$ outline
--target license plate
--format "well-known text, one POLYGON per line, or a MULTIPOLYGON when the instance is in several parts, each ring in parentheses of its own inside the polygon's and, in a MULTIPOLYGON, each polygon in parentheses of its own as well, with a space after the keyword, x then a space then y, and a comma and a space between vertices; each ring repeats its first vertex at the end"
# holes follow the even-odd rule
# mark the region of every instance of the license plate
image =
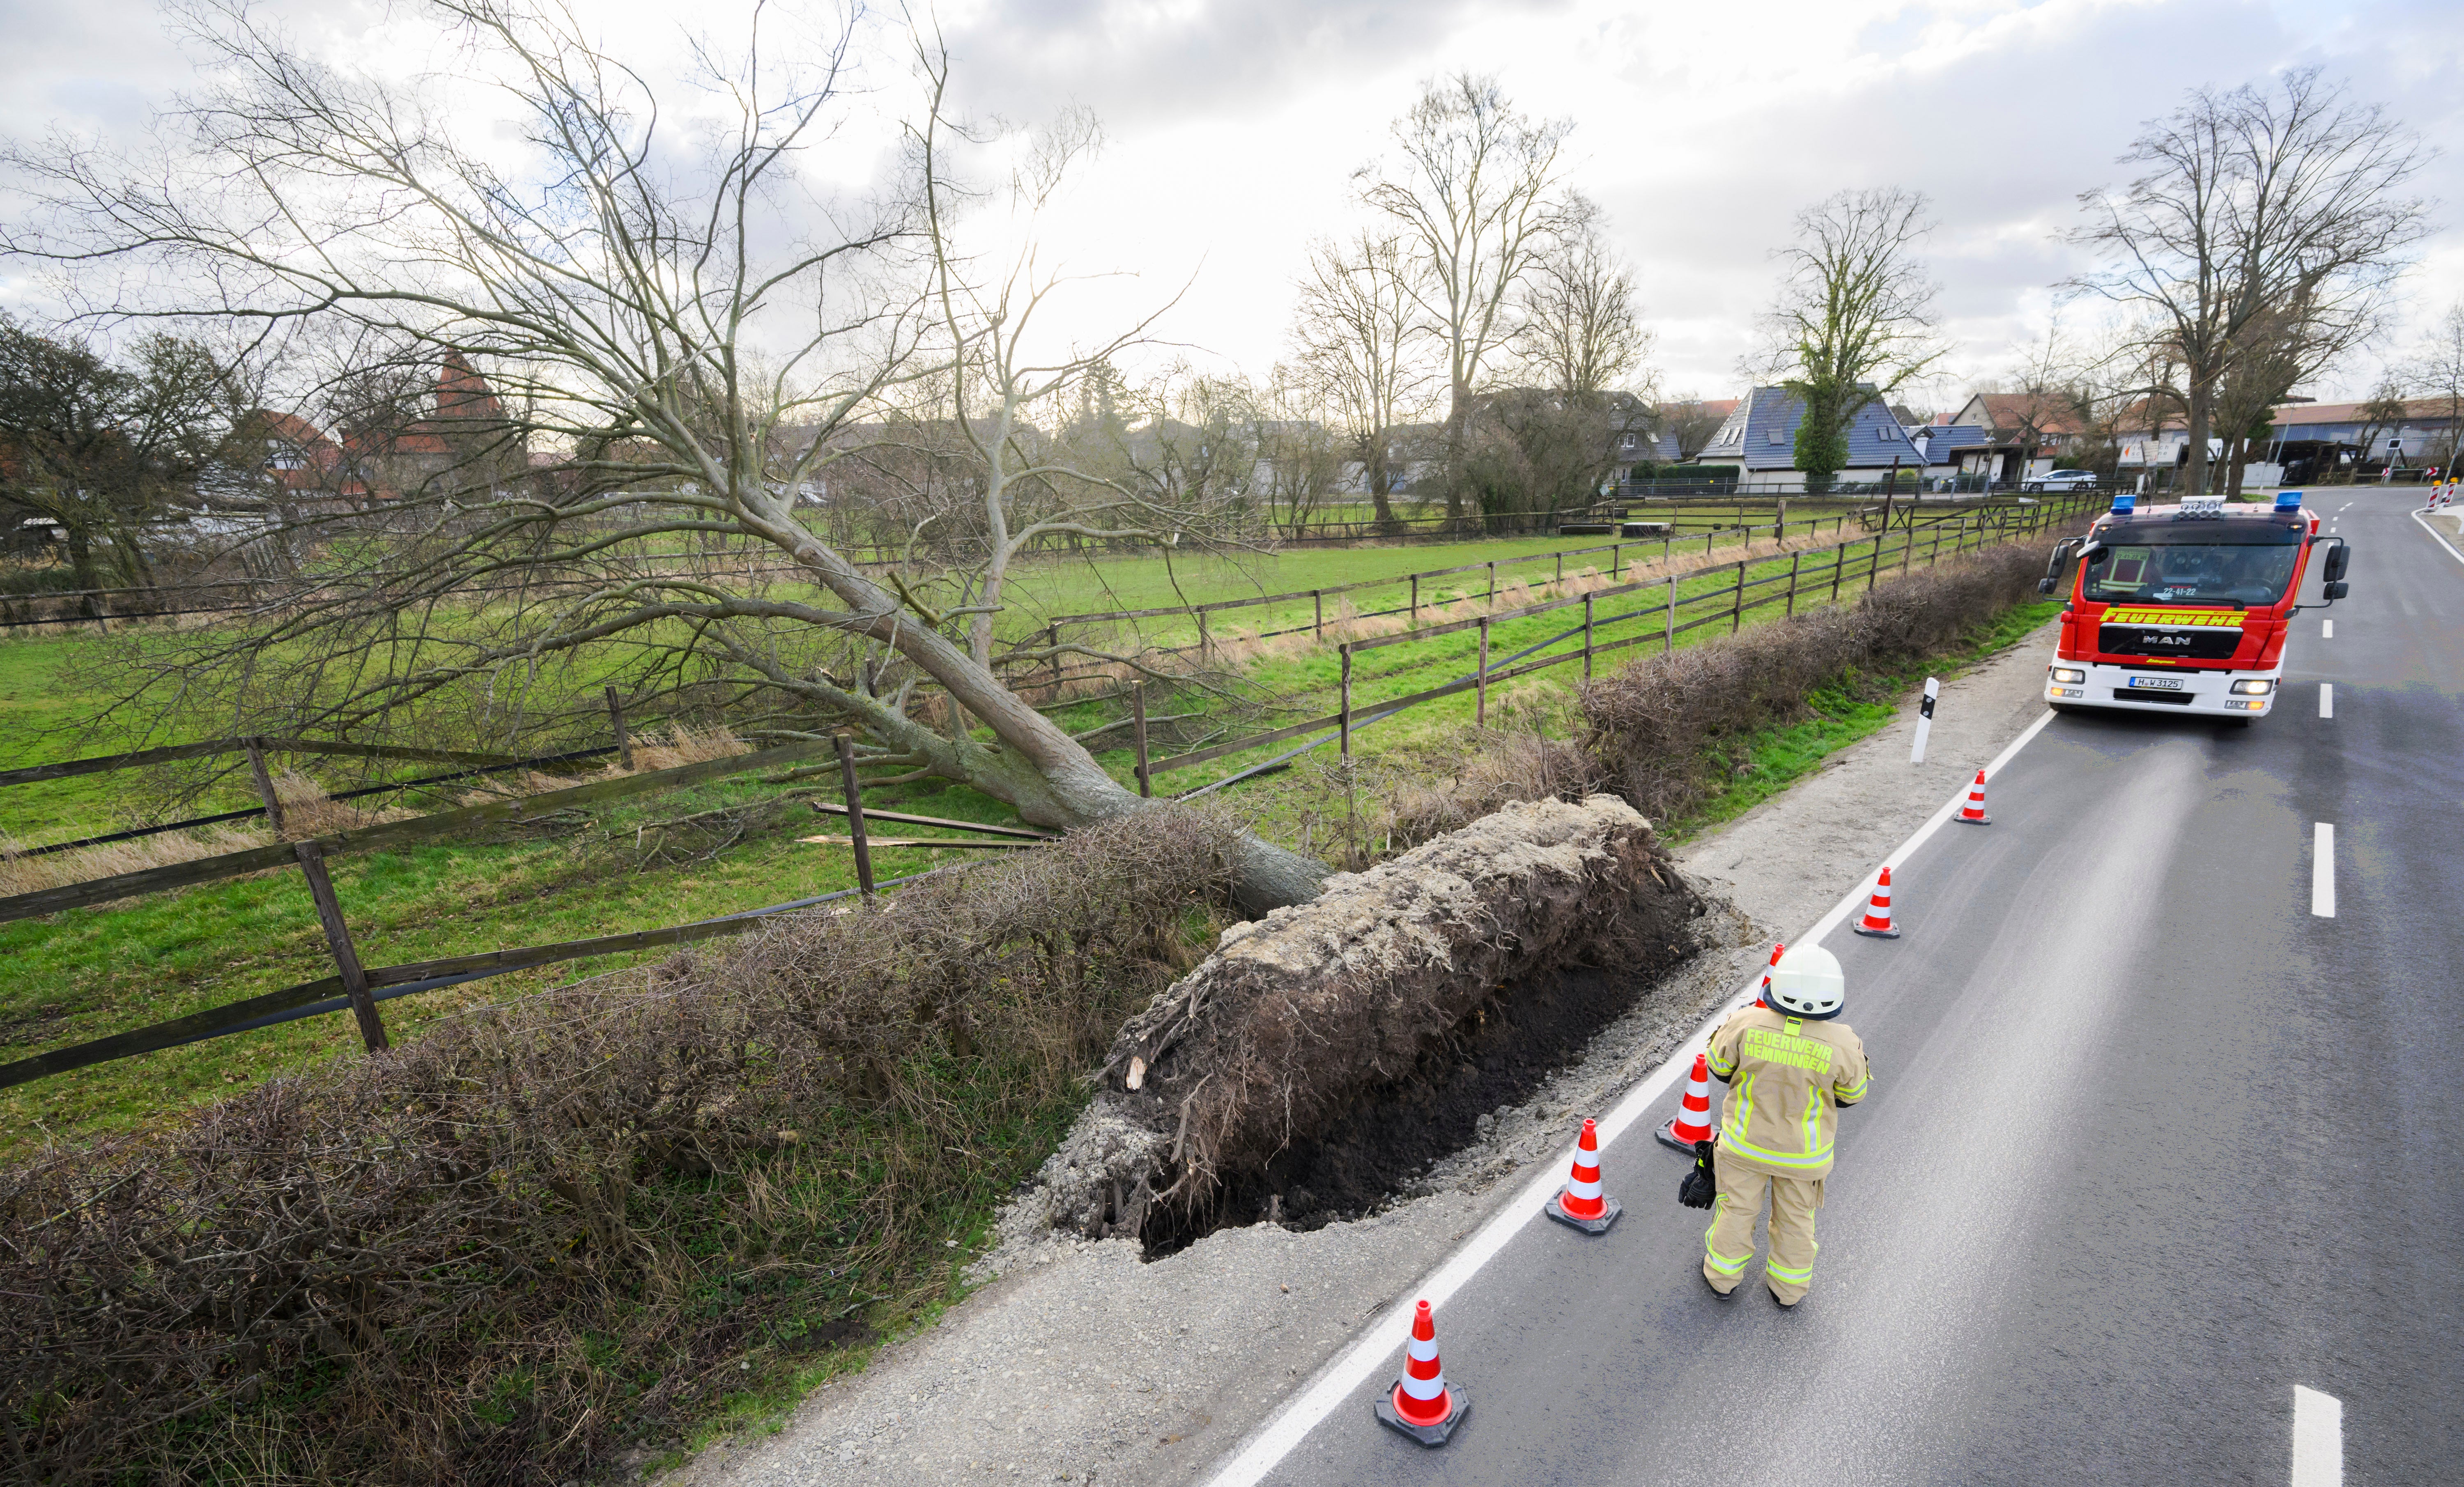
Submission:
POLYGON ((2166 690, 2181 690, 2185 687, 2182 679, 2170 677, 2131 677, 2128 683, 2129 688, 2140 689, 2166 690))

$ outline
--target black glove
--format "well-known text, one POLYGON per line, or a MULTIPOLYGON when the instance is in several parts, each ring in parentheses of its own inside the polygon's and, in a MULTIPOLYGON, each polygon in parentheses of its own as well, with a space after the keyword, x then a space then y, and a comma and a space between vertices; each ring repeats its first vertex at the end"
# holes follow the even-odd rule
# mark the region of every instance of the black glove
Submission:
POLYGON ((1695 1165, 1681 1181, 1678 1199, 1683 1207, 1707 1210, 1712 1206, 1718 1192, 1713 1162, 1714 1143, 1708 1140, 1695 1142, 1695 1165))

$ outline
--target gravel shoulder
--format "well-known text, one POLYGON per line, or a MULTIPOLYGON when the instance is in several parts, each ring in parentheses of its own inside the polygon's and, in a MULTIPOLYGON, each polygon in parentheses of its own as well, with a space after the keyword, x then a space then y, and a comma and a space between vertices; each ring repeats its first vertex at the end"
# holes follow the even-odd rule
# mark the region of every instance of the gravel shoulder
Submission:
POLYGON ((1907 762, 1916 701, 1904 699, 1898 721, 1838 754, 1817 774, 1677 854, 1713 908, 1697 925, 1707 946, 1523 1104, 1494 1112, 1482 1139, 1421 1174, 1408 1198, 1373 1216, 1301 1234, 1267 1225, 1221 1231, 1166 1258, 1144 1264, 1135 1240, 1074 1241, 1007 1218, 1001 1245, 976 1267, 988 1283, 921 1334, 883 1348, 866 1371, 817 1390, 775 1432, 715 1445, 663 1479, 669 1486, 1047 1482, 1180 1484, 1198 1479, 1376 1312, 1397 1299, 1512 1192, 1531 1162, 1563 1160, 1578 1123, 1660 1064, 1766 956, 1770 941, 1800 934, 2036 715, 2055 639, 2052 625, 1944 685, 1924 766, 1907 762))

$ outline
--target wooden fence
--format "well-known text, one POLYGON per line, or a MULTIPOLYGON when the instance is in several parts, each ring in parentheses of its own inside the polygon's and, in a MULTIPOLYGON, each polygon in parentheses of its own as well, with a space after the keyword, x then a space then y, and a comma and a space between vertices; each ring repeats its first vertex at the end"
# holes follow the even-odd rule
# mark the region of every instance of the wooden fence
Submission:
MULTIPOLYGON (((1338 645, 1340 704, 1333 713, 1149 762, 1139 750, 1141 777, 1175 772, 1331 729, 1294 754, 1333 742, 1348 758, 1353 732, 1414 707, 1468 691, 1476 693, 1475 721, 1485 724, 1487 690, 1493 685, 1579 662, 1588 681, 1598 657, 1658 641, 1669 651, 1682 634, 1726 622, 1733 633, 1754 610, 1779 603, 1790 616, 1808 596, 1835 604, 1844 593, 1873 587, 1884 574, 2044 531, 2078 516, 2096 497, 2065 493, 2016 510, 2017 516, 1917 527, 1900 525, 1830 547, 1788 553, 1786 570, 1777 572, 1780 557, 1746 558, 1730 562, 1338 645), (1479 633, 1478 660, 1473 673, 1435 688, 1354 708, 1353 658, 1368 652, 1473 630, 1479 633), (1496 623, 1580 607, 1583 623, 1492 666, 1488 636, 1496 623), (1648 594, 1655 601, 1602 617, 1601 602, 1648 594), (1726 573, 1732 580, 1682 595, 1683 585, 1726 573), (1522 659, 1579 637, 1580 647, 1529 661, 1522 659), (1640 632, 1603 641, 1600 632, 1633 624, 1640 632), (1757 566, 1775 570, 1754 578, 1757 566)), ((1291 755, 1285 755, 1187 794, 1216 789, 1291 755)))

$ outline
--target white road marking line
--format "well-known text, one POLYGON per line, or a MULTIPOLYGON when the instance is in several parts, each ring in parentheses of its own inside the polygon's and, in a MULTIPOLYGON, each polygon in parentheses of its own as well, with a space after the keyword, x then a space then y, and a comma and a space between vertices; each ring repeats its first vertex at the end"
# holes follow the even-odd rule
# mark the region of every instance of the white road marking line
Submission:
POLYGON ((2343 1480, 2342 1435, 2343 1402, 2336 1397, 2297 1385, 2293 1387, 2294 1410, 2290 1487, 2341 1487, 2343 1480))
POLYGON ((2416 511, 2409 514, 2412 519, 2436 539, 2442 549, 2460 562, 2464 562, 2464 554, 2431 523, 2423 513, 2416 511))
MULTIPOLYGON (((1264 1478, 1406 1340, 1416 1301, 1442 1306, 1539 1214, 1563 1182, 1563 1171, 1574 1147, 1570 1137, 1565 1156, 1542 1166, 1529 1183, 1417 1286, 1403 1290, 1387 1311, 1364 1325, 1357 1340, 1330 1362, 1271 1417, 1208 1480, 1208 1487, 1248 1487, 1264 1478)), ((1762 972, 1757 967, 1741 985, 1738 995, 1678 1045, 1678 1052, 1636 1084, 1595 1126, 1597 1141, 1604 1150, 1649 1110, 1691 1067, 1693 1053, 1730 1013, 1752 1001, 1762 972)), ((1867 900, 1882 866, 1898 867, 1957 812, 1970 784, 1963 780, 1948 800, 1794 944, 1815 944, 1867 900)), ((2057 716, 2049 709, 1985 767, 1990 780, 2057 716)))
POLYGON ((2314 825, 2313 874, 2311 911, 2317 917, 2335 917, 2337 912, 2334 868, 2334 825, 2320 821, 2314 825))
POLYGON ((2320 688, 2319 708, 2319 715, 2323 719, 2333 719, 2333 706, 2332 684, 2321 683, 2320 688))
POLYGON ((2334 631, 2334 623, 2331 619, 2322 621, 2321 639, 2328 639, 2333 637, 2334 631))

